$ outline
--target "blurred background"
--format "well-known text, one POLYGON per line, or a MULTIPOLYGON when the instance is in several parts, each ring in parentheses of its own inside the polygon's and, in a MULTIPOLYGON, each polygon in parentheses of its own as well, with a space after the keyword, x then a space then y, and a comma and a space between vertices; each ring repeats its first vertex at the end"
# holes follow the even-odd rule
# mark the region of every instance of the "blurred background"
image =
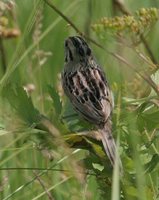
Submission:
POLYGON ((158 11, 159 1, 155 0, 98 0, 66 0, 0 0, 0 7, 0 200, 13 199, 18 200, 22 199, 59 200, 97 199, 153 200, 159 199, 159 147, 158 143, 159 135, 159 109, 159 72, 159 59, 158 54, 159 50, 158 39, 159 32, 158 11), (119 153, 123 164, 124 174, 120 181, 120 173, 117 165, 113 170, 102 148, 102 144, 94 138, 86 137, 89 130, 94 131, 94 127, 81 119, 75 112, 65 96, 61 87, 61 74, 64 64, 64 42, 67 37, 82 34, 90 45, 98 62, 103 68, 114 94, 115 106, 113 114, 113 134, 117 141, 119 153))

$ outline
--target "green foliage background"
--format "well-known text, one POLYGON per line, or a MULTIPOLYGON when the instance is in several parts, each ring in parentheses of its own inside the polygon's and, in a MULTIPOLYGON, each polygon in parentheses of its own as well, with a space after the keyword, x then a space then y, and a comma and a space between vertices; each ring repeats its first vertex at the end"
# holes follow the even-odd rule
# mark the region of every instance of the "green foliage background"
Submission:
POLYGON ((158 66, 159 60, 158 55, 159 47, 158 42, 159 28, 158 15, 155 20, 150 16, 146 8, 154 7, 158 13, 159 2, 155 0, 125 0, 122 5, 121 1, 106 0, 66 0, 49 1, 57 8, 85 35, 100 44, 101 48, 89 39, 88 40, 98 61, 105 71, 113 92, 115 101, 115 106, 113 114, 113 134, 116 139, 123 166, 123 176, 121 176, 117 164, 113 170, 103 151, 101 142, 89 136, 89 131, 94 133, 93 127, 76 115, 70 104, 65 97, 61 88, 60 76, 64 63, 64 40, 69 36, 77 34, 73 27, 43 0, 1 0, 0 5, 0 199, 4 200, 11 199, 15 200, 26 199, 49 199, 68 200, 89 199, 93 200, 104 199, 116 200, 120 199, 131 200, 159 200, 159 109, 159 81, 158 66), (122 16, 128 12, 135 16, 135 11, 145 8, 146 22, 150 22, 149 26, 145 25, 141 32, 135 33, 127 27, 119 32, 116 27, 112 26, 110 18, 120 23, 121 18, 117 19, 112 17, 122 16), (108 17, 108 27, 103 28, 101 18, 108 17))

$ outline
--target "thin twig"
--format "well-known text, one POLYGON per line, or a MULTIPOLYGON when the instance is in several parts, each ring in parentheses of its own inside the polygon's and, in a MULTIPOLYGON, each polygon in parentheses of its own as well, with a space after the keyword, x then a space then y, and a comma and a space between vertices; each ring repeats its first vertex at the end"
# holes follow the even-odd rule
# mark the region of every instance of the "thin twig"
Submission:
POLYGON ((41 171, 52 171, 63 172, 72 173, 72 172, 80 174, 89 175, 96 176, 96 174, 88 170, 84 172, 79 170, 68 170, 64 169, 52 168, 48 168, 32 167, 27 167, 29 168, 25 167, 5 167, 7 168, 3 167, 5 168, 0 168, 0 171, 17 171, 15 170, 22 171, 26 171, 24 170, 29 171, 34 171, 32 170, 41 171))
POLYGON ((80 33, 78 34, 82 35, 82 33, 69 19, 69 18, 64 15, 60 10, 55 7, 57 6, 53 6, 55 5, 51 2, 53 1, 48 0, 44 0, 51 8, 55 10, 55 12, 57 12, 64 20, 65 18, 65 22, 66 20, 71 26, 71 28, 72 26, 74 30, 75 29, 77 33, 80 33))
MULTIPOLYGON (((155 56, 154 56, 152 51, 148 43, 142 33, 140 36, 140 38, 141 40, 145 47, 145 48, 151 59, 154 64, 158 64, 157 60, 155 58, 155 56)), ((132 15, 131 13, 126 7, 120 0, 113 0, 113 3, 118 7, 121 12, 122 13, 126 15, 132 15)))
MULTIPOLYGON (((125 40, 119 35, 117 35, 117 37, 119 45, 123 47, 123 43, 124 45, 124 46, 130 49, 133 49, 137 56, 139 57, 145 62, 153 68, 153 72, 152 70, 151 73, 155 73, 158 68, 159 68, 159 64, 154 64, 151 59, 148 58, 150 57, 146 58, 148 57, 141 52, 140 51, 138 48, 132 48, 135 47, 131 45, 133 44, 127 44, 125 40)), ((137 46, 137 43, 135 43, 135 46, 137 46)))
POLYGON ((104 47, 96 42, 96 41, 85 35, 84 36, 84 32, 83 34, 74 23, 66 16, 58 9, 57 8, 55 5, 54 6, 51 0, 43 0, 56 12, 67 22, 68 22, 68 23, 78 34, 82 36, 86 39, 87 39, 93 43, 97 46, 105 50, 106 51, 108 50, 104 49, 104 47))
POLYGON ((134 65, 132 65, 126 61, 126 59, 115 53, 110 53, 119 60, 126 64, 128 66, 132 69, 134 70, 132 71, 134 71, 148 83, 154 90, 159 97, 159 90, 157 86, 153 80, 152 81, 151 77, 144 72, 142 73, 137 71, 133 66, 134 65))
POLYGON ((123 14, 127 15, 131 15, 131 14, 127 8, 126 8, 121 0, 112 0, 114 5, 119 8, 119 9, 123 14))
POLYGON ((49 200, 54 200, 54 199, 51 194, 50 191, 48 191, 43 182, 41 178, 40 179, 40 175, 39 177, 38 175, 35 171, 34 174, 42 187, 47 195, 49 200))
POLYGON ((140 38, 144 45, 146 50, 149 55, 151 59, 154 64, 158 65, 158 63, 155 58, 150 47, 148 43, 143 35, 143 33, 140 37, 140 38))

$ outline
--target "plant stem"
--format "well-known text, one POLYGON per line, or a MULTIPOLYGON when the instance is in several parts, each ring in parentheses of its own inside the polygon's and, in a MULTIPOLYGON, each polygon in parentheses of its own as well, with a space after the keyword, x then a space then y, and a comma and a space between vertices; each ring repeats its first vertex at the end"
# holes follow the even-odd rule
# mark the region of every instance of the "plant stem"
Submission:
MULTIPOLYGON (((144 45, 145 48, 151 59, 153 63, 157 65, 158 63, 155 58, 155 56, 154 56, 152 51, 148 43, 142 33, 140 36, 140 38, 141 40, 144 45)), ((119 11, 125 15, 131 15, 131 13, 126 7, 123 2, 122 2, 119 0, 112 0, 114 4, 114 6, 115 4, 117 8, 118 6, 119 11)))
POLYGON ((3 72, 3 74, 5 74, 7 67, 6 61, 6 57, 4 48, 3 41, 2 37, 0 35, 0 49, 1 61, 3 72))

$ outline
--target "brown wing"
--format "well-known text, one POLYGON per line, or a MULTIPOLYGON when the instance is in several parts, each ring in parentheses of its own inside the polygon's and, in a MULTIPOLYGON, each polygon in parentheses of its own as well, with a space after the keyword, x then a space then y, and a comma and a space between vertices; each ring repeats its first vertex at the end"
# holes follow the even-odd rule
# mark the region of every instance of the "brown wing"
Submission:
POLYGON ((87 120, 91 122, 96 124, 100 124, 106 122, 111 113, 113 100, 107 83, 103 73, 100 68, 97 68, 85 67, 85 69, 81 68, 76 71, 68 73, 69 74, 64 73, 63 76, 63 87, 66 94, 77 111, 79 113, 87 120))

